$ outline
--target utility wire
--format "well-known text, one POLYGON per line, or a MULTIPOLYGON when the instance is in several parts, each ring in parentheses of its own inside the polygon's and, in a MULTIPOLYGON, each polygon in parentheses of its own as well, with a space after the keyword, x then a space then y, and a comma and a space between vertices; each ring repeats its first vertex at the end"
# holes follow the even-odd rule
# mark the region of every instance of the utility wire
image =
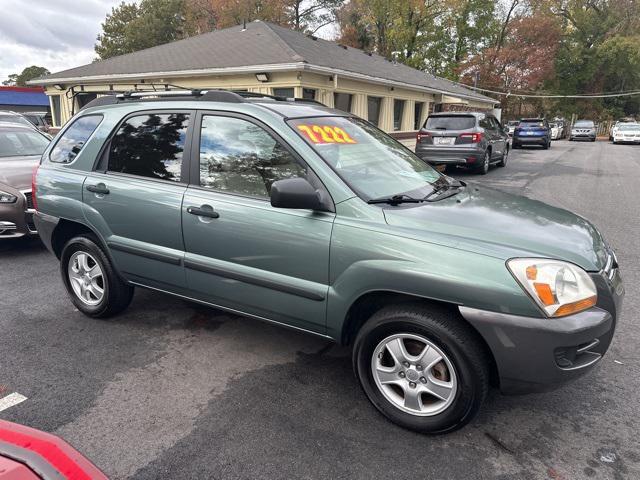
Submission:
POLYGON ((467 85, 459 82, 451 81, 452 83, 471 89, 503 96, 511 96, 525 98, 578 98, 576 99, 585 98, 605 98, 620 97, 640 95, 640 90, 617 93, 601 93, 593 94, 571 95, 561 95, 525 94, 514 92, 503 92, 467 85))

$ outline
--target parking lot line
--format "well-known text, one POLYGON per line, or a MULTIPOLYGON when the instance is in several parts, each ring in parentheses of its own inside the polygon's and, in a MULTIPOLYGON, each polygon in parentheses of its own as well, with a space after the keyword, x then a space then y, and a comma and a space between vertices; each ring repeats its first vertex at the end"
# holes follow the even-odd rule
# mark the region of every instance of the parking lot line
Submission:
POLYGON ((11 407, 19 404, 28 399, 24 396, 16 392, 14 392, 0 399, 0 412, 7 409, 11 407))

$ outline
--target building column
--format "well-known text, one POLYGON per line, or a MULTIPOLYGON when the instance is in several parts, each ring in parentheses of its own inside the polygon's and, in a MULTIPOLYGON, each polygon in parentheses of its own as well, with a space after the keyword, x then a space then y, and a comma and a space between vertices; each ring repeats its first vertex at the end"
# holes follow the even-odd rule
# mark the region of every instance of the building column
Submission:
POLYGON ((367 98, 367 94, 353 94, 352 103, 352 113, 366 120, 368 117, 367 98))
POLYGON ((414 131, 415 109, 415 100, 404 100, 404 106, 400 129, 402 131, 414 131))
POLYGON ((380 129, 388 133, 393 132, 393 117, 394 99, 391 97, 383 97, 381 103, 379 126, 380 129))
POLYGON ((321 89, 317 91, 318 101, 319 101, 326 106, 330 108, 334 108, 334 99, 333 90, 321 89))
POLYGON ((303 98, 303 87, 300 85, 294 87, 294 98, 303 98))
POLYGON ((427 118, 429 114, 429 110, 432 102, 425 101, 424 103, 423 101, 423 106, 420 117, 420 126, 424 125, 427 118))

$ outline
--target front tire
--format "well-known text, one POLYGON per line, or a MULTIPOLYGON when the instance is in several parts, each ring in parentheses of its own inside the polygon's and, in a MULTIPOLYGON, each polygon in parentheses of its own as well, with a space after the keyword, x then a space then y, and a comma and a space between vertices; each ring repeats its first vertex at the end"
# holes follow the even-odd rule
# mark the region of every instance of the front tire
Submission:
POLYGON ((359 332, 354 345, 353 358, 354 369, 367 396, 374 406, 391 421, 405 428, 423 433, 434 434, 447 433, 461 428, 475 416, 486 396, 489 384, 489 361, 482 346, 473 333, 454 312, 438 307, 427 308, 417 303, 398 306, 386 307, 374 314, 359 332))
POLYGON ((134 288, 122 281, 115 271, 109 259, 100 246, 98 240, 92 235, 82 235, 73 238, 66 243, 61 253, 61 272, 64 284, 71 300, 78 310, 90 317, 97 318, 106 318, 114 315, 126 309, 132 300, 134 288))

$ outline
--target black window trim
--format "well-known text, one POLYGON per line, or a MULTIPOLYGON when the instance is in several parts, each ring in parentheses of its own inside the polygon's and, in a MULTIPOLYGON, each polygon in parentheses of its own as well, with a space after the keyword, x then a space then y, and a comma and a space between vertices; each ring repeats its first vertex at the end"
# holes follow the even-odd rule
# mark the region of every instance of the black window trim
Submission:
POLYGON ((163 108, 159 109, 149 109, 133 111, 124 116, 114 127, 107 138, 95 160, 92 171, 94 172, 128 178, 186 186, 189 184, 190 164, 193 143, 192 141, 193 131, 196 115, 196 110, 191 109, 169 108, 163 108), (112 140, 123 124, 129 119, 137 116, 154 114, 158 115, 165 114, 174 114, 176 113, 183 113, 189 115, 189 120, 186 131, 180 174, 180 181, 169 180, 119 172, 112 171, 108 170, 110 147, 112 140))
POLYGON ((59 132, 59 134, 54 137, 55 143, 50 148, 46 157, 47 163, 55 165, 63 165, 68 166, 73 165, 100 126, 104 120, 104 115, 101 113, 93 113, 79 116, 72 121, 68 122, 64 129, 59 132), (56 162, 51 159, 51 155, 53 151, 69 129, 80 120, 88 117, 100 117, 100 120, 87 138, 74 158, 71 162, 56 162))
POLYGON ((309 182, 315 187, 323 190, 330 204, 328 205, 330 213, 335 213, 335 203, 329 191, 324 184, 321 179, 299 153, 270 126, 254 117, 238 112, 203 109, 197 111, 196 120, 193 124, 194 129, 192 139, 190 174, 188 188, 234 197, 245 198, 262 201, 270 204, 270 199, 268 198, 243 194, 201 186, 200 181, 200 151, 201 123, 204 116, 230 117, 247 121, 261 128, 271 135, 277 142, 310 172, 309 182))

